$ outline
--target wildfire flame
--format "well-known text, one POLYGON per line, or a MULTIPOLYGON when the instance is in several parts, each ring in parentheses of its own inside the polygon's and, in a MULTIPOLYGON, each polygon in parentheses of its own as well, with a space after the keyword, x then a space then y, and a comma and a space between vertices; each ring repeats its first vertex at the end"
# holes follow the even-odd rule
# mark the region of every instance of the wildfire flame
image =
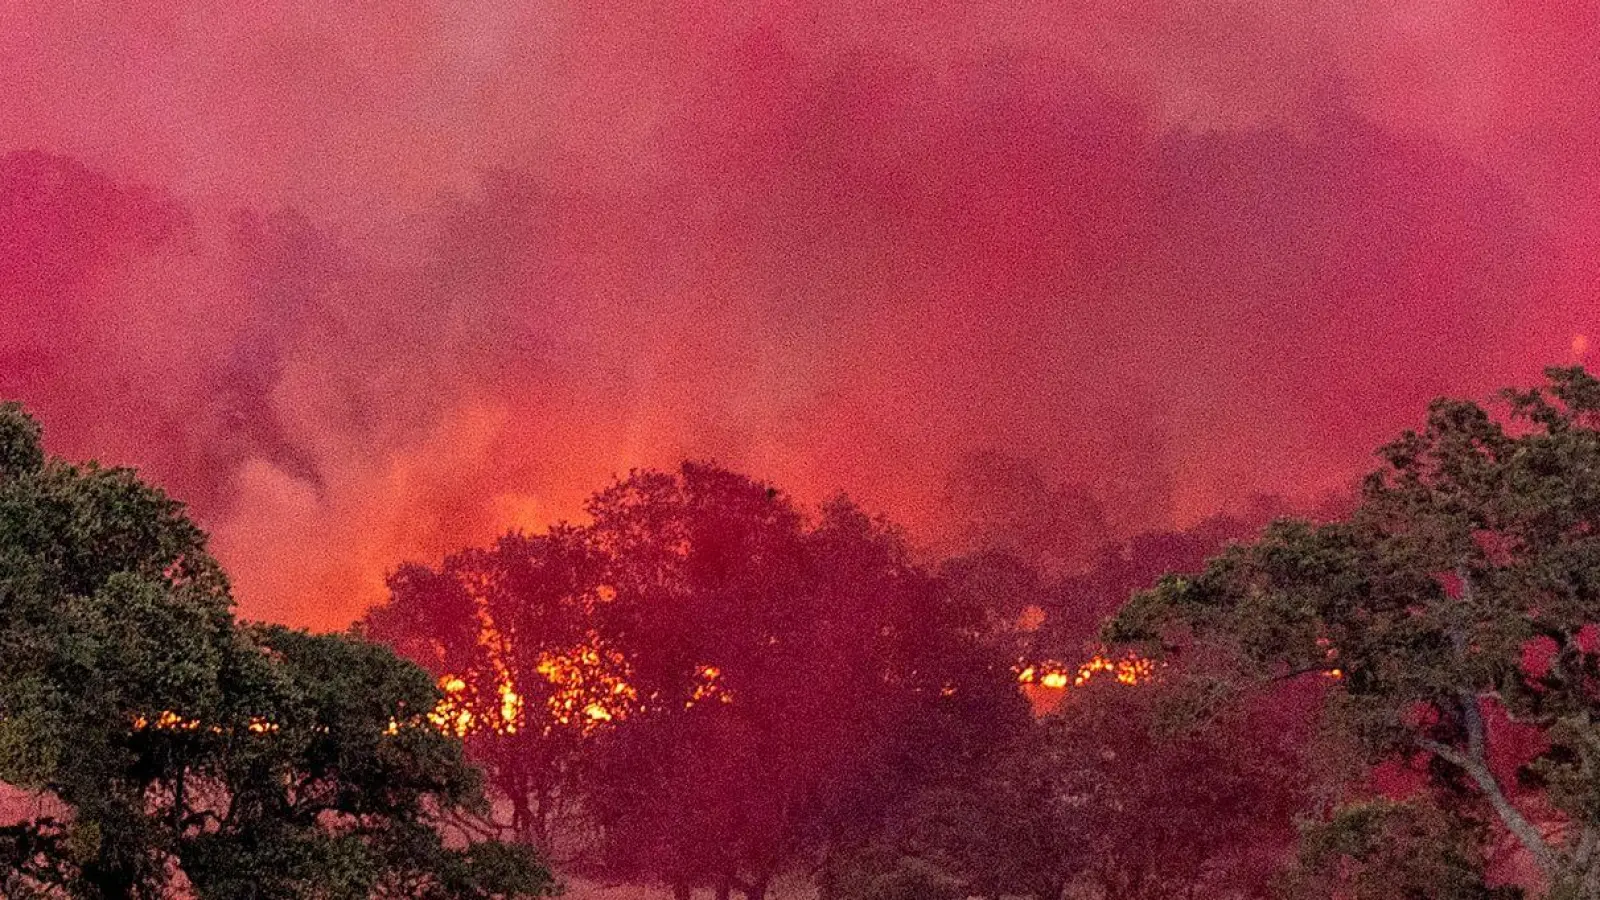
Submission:
MULTIPOLYGON (((184 717, 174 711, 168 710, 160 713, 154 720, 139 714, 132 719, 131 726, 133 731, 157 730, 170 731, 194 731, 202 728, 202 722, 198 719, 184 717)), ((278 724, 260 716, 253 716, 246 722, 246 727, 249 732, 259 734, 276 732, 281 728, 278 724)), ((207 729, 210 733, 221 734, 225 729, 221 726, 213 725, 207 729)))
POLYGON ((711 700, 724 704, 732 702, 733 696, 720 681, 721 671, 719 667, 707 665, 699 667, 697 671, 698 681, 689 700, 685 701, 685 708, 693 707, 696 703, 711 700))
POLYGON ((1154 662, 1131 653, 1119 659, 1113 659, 1099 652, 1087 661, 1074 668, 1057 661, 1043 661, 1023 664, 1016 670, 1019 683, 1055 690, 1062 690, 1072 687, 1080 687, 1099 676, 1108 676, 1118 683, 1131 686, 1148 680, 1154 675, 1154 662))
MULTIPOLYGON (((483 732, 511 736, 531 727, 545 736, 560 728, 575 728, 584 736, 612 722, 623 720, 646 705, 629 679, 632 673, 624 653, 608 647, 593 633, 586 644, 541 655, 534 668, 539 683, 520 686, 501 656, 491 655, 497 682, 490 697, 477 696, 465 677, 447 673, 437 681, 443 696, 428 718, 435 727, 461 737, 483 732)), ((731 703, 735 697, 722 681, 722 669, 709 664, 696 667, 696 681, 683 705, 685 709, 704 702, 731 703)))
MULTIPOLYGON (((603 648, 597 640, 591 644, 541 656, 535 668, 542 683, 535 688, 544 698, 541 721, 530 723, 524 696, 507 666, 497 659, 494 666, 499 679, 490 698, 477 697, 464 677, 448 673, 437 680, 443 697, 426 718, 434 727, 462 738, 480 732, 511 736, 533 725, 545 736, 560 728, 576 728, 584 736, 607 724, 624 719, 644 706, 636 690, 626 679, 631 672, 623 653, 603 648)), ((1152 678, 1156 664, 1132 653, 1117 659, 1100 653, 1075 667, 1053 660, 1021 663, 1014 669, 1019 685, 1055 692, 1082 686, 1097 678, 1106 677, 1121 685, 1137 685, 1152 678)), ((708 664, 696 667, 696 682, 682 705, 686 710, 704 702, 733 703, 735 698, 723 681, 721 667, 708 664)), ((947 684, 939 693, 949 697, 955 689, 947 684)))
MULTIPOLYGON (((602 649, 597 643, 542 656, 535 668, 543 683, 539 687, 544 697, 541 734, 548 735, 558 728, 576 727, 585 737, 597 728, 624 718, 641 707, 637 690, 625 680, 630 671, 621 652, 602 649)), ((443 696, 424 719, 434 728, 459 737, 484 732, 510 736, 529 726, 527 705, 505 665, 497 660, 495 668, 500 677, 489 703, 478 702, 465 678, 448 673, 437 682, 443 696)), ((1098 677, 1108 677, 1123 685, 1137 685, 1154 676, 1154 662, 1132 654, 1116 659, 1098 654, 1074 668, 1053 660, 1019 664, 1013 669, 1020 685, 1054 692, 1081 686, 1098 677)), ((707 664, 696 667, 696 681, 683 706, 686 710, 704 702, 733 703, 735 695, 723 684, 721 667, 707 664)), ((143 715, 132 718, 132 730, 197 731, 204 723, 167 709, 152 719, 143 715)), ((263 734, 279 731, 279 724, 257 715, 245 724, 250 733, 263 734)), ((392 720, 385 734, 397 734, 403 724, 392 720)), ((950 697, 955 688, 946 684, 939 693, 950 697)), ((222 726, 210 726, 207 731, 222 734, 222 726)), ((1334 679, 1342 675, 1336 668, 1327 674, 1334 679)))

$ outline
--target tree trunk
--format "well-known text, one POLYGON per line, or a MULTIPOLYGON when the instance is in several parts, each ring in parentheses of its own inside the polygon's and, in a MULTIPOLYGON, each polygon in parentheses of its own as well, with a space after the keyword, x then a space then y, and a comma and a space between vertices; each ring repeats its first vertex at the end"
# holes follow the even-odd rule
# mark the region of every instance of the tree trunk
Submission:
MULTIPOLYGON (((1504 789, 1489 763, 1487 726, 1483 718, 1479 694, 1464 685, 1457 689, 1458 710, 1466 733, 1466 747, 1464 751, 1450 745, 1424 738, 1417 741, 1418 746, 1461 768, 1478 787, 1503 825, 1526 850, 1552 885, 1566 881, 1562 855, 1545 837, 1541 830, 1518 809, 1504 789)), ((1469 605, 1474 602, 1475 588, 1470 571, 1464 561, 1455 571, 1461 582, 1462 601, 1469 605)), ((1458 661, 1465 662, 1468 652, 1468 637, 1458 629, 1450 634, 1458 661)))
POLYGON ((553 850, 550 845, 551 838, 550 829, 552 807, 554 802, 553 792, 549 787, 538 789, 536 796, 537 800, 531 811, 530 834, 533 844, 546 854, 553 850))
POLYGON ((512 795, 512 831, 518 841, 529 844, 533 844, 532 823, 532 815, 529 803, 525 794, 519 792, 512 795))

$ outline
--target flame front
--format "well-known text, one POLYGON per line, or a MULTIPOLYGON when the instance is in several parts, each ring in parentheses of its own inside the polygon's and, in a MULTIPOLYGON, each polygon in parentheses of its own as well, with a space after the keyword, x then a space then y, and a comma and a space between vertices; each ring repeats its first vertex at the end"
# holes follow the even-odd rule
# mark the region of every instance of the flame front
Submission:
MULTIPOLYGON (((627 718, 642 707, 637 690, 626 680, 630 672, 625 657, 618 652, 585 645, 562 653, 544 653, 534 668, 541 682, 537 687, 544 698, 542 720, 535 724, 545 736, 560 728, 573 727, 586 736, 600 726, 627 718)), ((435 727, 461 737, 485 731, 510 736, 530 726, 524 696, 507 668, 497 665, 501 678, 494 690, 493 712, 487 716, 473 709, 486 705, 475 703, 466 680, 448 673, 437 681, 443 696, 428 718, 435 727)), ((696 680, 683 708, 709 701, 733 703, 733 695, 722 681, 722 669, 712 664, 696 668, 696 680)))
POLYGON ((1124 685, 1136 685, 1152 677, 1155 667, 1152 661, 1131 653, 1119 659, 1113 659, 1099 653, 1075 668, 1056 661, 1044 661, 1024 665, 1017 671, 1018 683, 1025 685, 1033 685, 1054 690, 1063 690, 1069 687, 1081 687, 1097 677, 1105 675, 1124 685))
MULTIPOLYGON (((446 673, 437 681, 443 696, 428 718, 436 727, 461 737, 482 732, 509 736, 531 728, 546 736, 558 729, 571 728, 586 736, 604 725, 626 719, 645 705, 631 681, 632 669, 623 653, 607 646, 592 632, 587 643, 560 651, 541 653, 534 666, 532 683, 520 684, 498 647, 490 655, 496 682, 490 696, 475 695, 465 677, 446 673)), ((733 698, 721 680, 721 669, 714 665, 697 666, 695 683, 684 707, 712 699, 728 704, 733 698)))
MULTIPOLYGON (((640 707, 638 691, 626 680, 631 671, 620 651, 601 649, 597 642, 560 653, 544 653, 535 667, 544 697, 541 733, 547 735, 560 727, 576 727, 585 737, 600 726, 626 718, 640 707)), ((448 673, 436 682, 443 695, 426 719, 433 727, 462 738, 481 731, 512 736, 528 726, 526 703, 507 667, 497 656, 494 666, 499 678, 488 714, 473 711, 486 704, 476 703, 465 678, 448 673)), ((1152 678, 1155 663, 1131 653, 1117 660, 1100 653, 1074 668, 1053 660, 1019 664, 1015 671, 1019 685, 1057 691, 1083 686, 1099 676, 1108 676, 1118 684, 1134 686, 1152 678)), ((732 703, 735 699, 722 680, 722 668, 710 664, 697 667, 694 686, 682 705, 686 709, 703 702, 732 703)), ((132 730, 195 731, 203 723, 168 709, 153 719, 140 715, 131 720, 132 730)), ((277 732, 280 725, 257 715, 246 722, 247 731, 258 734, 277 732)), ((395 734, 402 724, 393 720, 385 733, 395 734)), ((940 690, 941 696, 951 696, 955 689, 947 684, 940 690)), ((1339 668, 1325 673, 1334 680, 1343 676, 1339 668)), ((208 730, 221 733, 219 725, 208 730)))
MULTIPOLYGON (((576 727, 585 737, 599 727, 625 718, 642 707, 637 690, 626 680, 631 671, 623 653, 586 644, 561 653, 545 653, 534 668, 541 681, 537 688, 544 698, 542 721, 535 724, 545 736, 559 728, 576 727)), ((506 665, 497 660, 494 666, 499 678, 489 703, 475 699, 465 678, 448 673, 437 680, 443 696, 427 718, 435 727, 461 737, 482 732, 511 736, 530 726, 524 695, 506 665)), ((1148 681, 1154 674, 1154 662, 1131 653, 1115 659, 1099 653, 1075 668, 1054 660, 1020 664, 1015 670, 1019 685, 1056 691, 1082 686, 1099 677, 1108 677, 1118 684, 1132 686, 1148 681)), ((734 694, 724 685, 722 668, 710 664, 697 666, 694 686, 682 704, 685 709, 710 701, 725 704, 734 702, 734 694)), ((947 685, 939 692, 946 697, 955 691, 947 685)))

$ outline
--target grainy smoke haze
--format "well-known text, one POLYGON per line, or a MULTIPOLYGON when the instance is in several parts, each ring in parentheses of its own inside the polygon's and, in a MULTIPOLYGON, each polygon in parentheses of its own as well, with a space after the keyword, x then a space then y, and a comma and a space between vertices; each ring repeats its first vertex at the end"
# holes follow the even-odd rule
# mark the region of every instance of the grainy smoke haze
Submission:
POLYGON ((55 452, 135 465, 192 504, 233 573, 247 615, 338 627, 379 596, 387 567, 579 512, 582 496, 629 467, 711 456, 815 499, 841 488, 940 546, 959 526, 1060 500, 1060 560, 1107 535, 1189 522, 1267 492, 1311 502, 1367 466, 1371 447, 1417 419, 1434 393, 1478 396, 1584 353, 1600 290, 1600 16, 1595 4, 1316 2, 591 4, 543 3, 125 3, 106 9, 19 0, 0 16, 0 388, 40 414, 55 452))

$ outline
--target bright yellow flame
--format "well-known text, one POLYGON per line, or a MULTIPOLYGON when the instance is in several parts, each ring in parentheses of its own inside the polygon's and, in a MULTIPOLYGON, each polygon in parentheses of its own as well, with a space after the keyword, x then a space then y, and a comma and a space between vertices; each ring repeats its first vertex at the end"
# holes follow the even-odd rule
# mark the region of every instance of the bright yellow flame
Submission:
POLYGON ((498 686, 501 703, 500 710, 501 724, 506 733, 511 734, 515 733, 522 711, 522 701, 511 683, 507 682, 498 686))
POLYGON ((461 737, 480 732, 511 736, 531 727, 546 735, 559 728, 575 728, 585 735, 606 723, 625 718, 638 702, 637 692, 628 681, 632 670, 623 654, 607 646, 595 632, 588 635, 586 643, 559 651, 545 652, 534 665, 536 676, 530 684, 518 684, 505 660, 508 649, 501 634, 486 627, 482 642, 490 661, 490 670, 481 675, 494 678, 493 688, 471 689, 466 676, 449 673, 440 678, 438 684, 443 696, 428 718, 435 727, 461 737))
POLYGON ((462 737, 472 731, 476 718, 468 705, 466 694, 467 683, 459 677, 447 675, 440 678, 438 684, 444 695, 440 700, 433 711, 428 714, 428 719, 436 728, 462 737))
POLYGON ((1025 685, 1035 685, 1052 690, 1064 690, 1070 687, 1079 687, 1102 675, 1111 677, 1118 684, 1133 685, 1149 679, 1153 675, 1154 665, 1152 661, 1130 654, 1120 659, 1113 659, 1101 654, 1097 654, 1075 668, 1056 661, 1046 661, 1025 665, 1017 671, 1018 683, 1025 685))

